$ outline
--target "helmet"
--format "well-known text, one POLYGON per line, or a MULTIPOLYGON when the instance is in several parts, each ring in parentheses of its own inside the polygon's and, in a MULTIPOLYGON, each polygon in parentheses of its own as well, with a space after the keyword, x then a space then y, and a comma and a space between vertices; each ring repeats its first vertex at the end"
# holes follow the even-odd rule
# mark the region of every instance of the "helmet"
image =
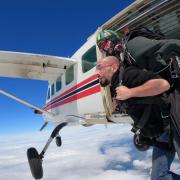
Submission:
POLYGON ((97 36, 96 41, 97 43, 102 40, 109 40, 114 42, 115 40, 115 42, 119 40, 120 40, 120 38, 118 34, 114 31, 110 30, 103 30, 99 32, 97 36))
POLYGON ((118 50, 120 49, 114 48, 117 47, 117 45, 121 44, 121 39, 119 35, 114 31, 110 30, 103 30, 99 32, 97 36, 96 41, 98 47, 101 52, 107 56, 114 55, 119 55, 120 51, 118 50))

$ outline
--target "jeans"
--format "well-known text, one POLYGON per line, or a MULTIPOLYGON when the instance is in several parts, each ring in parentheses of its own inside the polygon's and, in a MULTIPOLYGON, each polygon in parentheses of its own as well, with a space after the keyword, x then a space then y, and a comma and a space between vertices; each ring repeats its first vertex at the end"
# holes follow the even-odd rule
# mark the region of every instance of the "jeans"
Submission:
MULTIPOLYGON (((171 150, 167 150, 156 147, 153 147, 152 163, 152 167, 151 180, 180 180, 180 175, 178 175, 170 171, 170 167, 175 157, 175 152, 177 152, 180 159, 180 138, 177 133, 174 127, 173 129, 173 143, 175 148, 174 148, 171 150)), ((168 133, 166 132, 164 132, 158 140, 162 142, 167 142, 168 138, 168 133)))
POLYGON ((177 153, 177 154, 180 160, 180 137, 175 128, 173 128, 173 144, 177 153))

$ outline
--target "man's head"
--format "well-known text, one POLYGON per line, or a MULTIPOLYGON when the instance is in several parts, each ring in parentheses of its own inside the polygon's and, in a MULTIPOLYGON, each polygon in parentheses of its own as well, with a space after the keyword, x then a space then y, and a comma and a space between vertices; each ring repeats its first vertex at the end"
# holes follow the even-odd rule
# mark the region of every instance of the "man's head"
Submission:
POLYGON ((105 87, 106 86, 110 84, 113 76, 115 72, 119 69, 120 64, 119 63, 119 59, 117 57, 113 56, 108 56, 103 59, 99 60, 96 66, 96 73, 99 79, 101 86, 105 87))

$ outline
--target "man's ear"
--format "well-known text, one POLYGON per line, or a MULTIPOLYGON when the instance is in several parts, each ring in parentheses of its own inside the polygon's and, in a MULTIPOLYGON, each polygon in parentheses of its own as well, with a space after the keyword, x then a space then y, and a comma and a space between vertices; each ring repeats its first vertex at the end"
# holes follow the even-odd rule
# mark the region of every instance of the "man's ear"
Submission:
POLYGON ((119 68, 117 64, 113 64, 112 66, 113 72, 116 72, 119 68))

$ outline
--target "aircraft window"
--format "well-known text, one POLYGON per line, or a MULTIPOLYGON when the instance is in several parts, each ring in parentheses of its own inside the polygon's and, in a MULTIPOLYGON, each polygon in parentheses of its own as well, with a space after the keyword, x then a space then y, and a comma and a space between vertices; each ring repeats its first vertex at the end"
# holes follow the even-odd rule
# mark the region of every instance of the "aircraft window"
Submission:
POLYGON ((90 70, 91 69, 95 66, 96 66, 97 59, 96 52, 96 47, 95 45, 89 49, 82 57, 82 69, 83 73, 84 73, 90 70))
POLYGON ((68 85, 70 83, 74 80, 74 69, 73 65, 69 67, 66 71, 65 77, 66 81, 66 85, 68 85))
POLYGON ((62 87, 61 76, 58 80, 57 78, 56 85, 56 92, 58 92, 61 88, 62 87))
POLYGON ((50 88, 48 88, 47 100, 50 99, 50 88))
POLYGON ((51 86, 51 96, 53 96, 55 92, 54 82, 51 86))

